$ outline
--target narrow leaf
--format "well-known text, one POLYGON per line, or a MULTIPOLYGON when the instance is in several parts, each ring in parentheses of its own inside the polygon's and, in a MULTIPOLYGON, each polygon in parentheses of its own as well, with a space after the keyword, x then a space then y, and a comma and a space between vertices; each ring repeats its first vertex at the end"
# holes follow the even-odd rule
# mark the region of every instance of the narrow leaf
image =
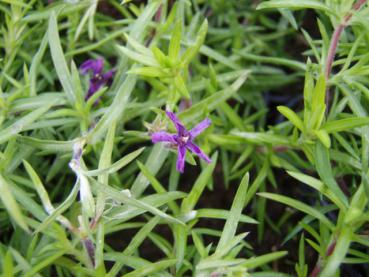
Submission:
POLYGON ((29 229, 25 220, 25 219, 22 214, 21 210, 19 206, 15 200, 11 192, 9 185, 2 175, 0 173, 0 198, 8 212, 19 226, 23 229, 28 232, 30 230, 29 229))
POLYGON ((285 106, 278 106, 277 108, 280 113, 282 114, 301 131, 303 131, 304 128, 303 123, 299 116, 293 111, 289 108, 285 106))
POLYGON ((258 193, 258 195, 284 204, 301 211, 314 217, 315 218, 320 220, 320 221, 331 229, 333 229, 334 225, 330 222, 326 216, 314 208, 306 204, 294 199, 281 195, 270 193, 258 193))
POLYGON ((246 198, 246 194, 248 186, 249 180, 249 175, 247 172, 242 179, 236 194, 231 208, 229 217, 226 222, 219 242, 216 251, 225 247, 233 238, 236 233, 237 228, 242 212, 246 198))
POLYGON ((75 103, 75 94, 72 81, 64 55, 60 40, 59 34, 56 17, 55 13, 51 12, 48 29, 48 33, 50 49, 52 58, 57 74, 69 101, 73 106, 75 103))

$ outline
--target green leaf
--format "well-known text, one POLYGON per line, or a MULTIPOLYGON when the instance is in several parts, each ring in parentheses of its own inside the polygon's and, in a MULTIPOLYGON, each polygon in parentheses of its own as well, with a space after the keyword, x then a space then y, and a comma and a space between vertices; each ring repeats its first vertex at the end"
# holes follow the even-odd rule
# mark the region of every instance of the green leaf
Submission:
POLYGON ((217 251, 225 247, 233 238, 236 233, 237 228, 242 212, 246 198, 246 194, 248 186, 249 180, 249 175, 247 172, 242 179, 236 194, 231 208, 229 217, 226 222, 220 239, 216 251, 217 251))
MULTIPOLYGON (((98 167, 99 170, 111 168, 111 163, 114 147, 114 141, 116 130, 116 125, 117 125, 115 121, 113 121, 107 133, 102 151, 101 152, 98 167)), ((103 213, 105 208, 105 204, 106 198, 103 192, 97 192, 96 209, 96 213, 95 218, 99 219, 103 213)), ((106 172, 98 175, 98 181, 102 183, 107 185, 109 181, 109 172, 106 172)), ((126 158, 126 156, 122 158, 126 158)))
POLYGON ((268 263, 277 259, 279 259, 287 255, 289 253, 286 251, 278 251, 280 252, 276 252, 268 254, 267 254, 252 258, 248 259, 244 262, 241 264, 249 269, 256 268, 260 266, 268 263))
POLYGON ((209 258, 213 259, 216 258, 214 259, 221 258, 219 257, 225 258, 232 255, 231 252, 237 247, 243 246, 242 243, 244 242, 245 238, 245 237, 250 233, 246 232, 244 233, 243 233, 236 235, 228 241, 228 243, 221 248, 217 248, 217 249, 214 254, 209 258))
POLYGON ((321 10, 329 14, 333 14, 333 12, 328 6, 317 0, 270 0, 272 1, 263 2, 258 5, 257 9, 270 9, 285 8, 297 10, 302 9, 306 9, 308 8, 316 10, 321 10))
POLYGON ((171 63, 169 59, 158 47, 154 46, 151 49, 152 52, 158 63, 163 67, 170 67, 171 65, 171 63))
POLYGON ((325 104, 321 105, 318 105, 313 108, 310 119, 308 123, 308 131, 320 129, 325 116, 326 106, 325 104))
POLYGON ((20 142, 38 149, 49 151, 53 153, 64 152, 72 152, 75 141, 64 141, 48 140, 44 140, 31 137, 23 136, 18 136, 17 139, 20 142))
MULTIPOLYGON (((108 213, 110 219, 112 219, 109 224, 110 225, 114 226, 122 221, 127 221, 130 219, 147 212, 147 209, 143 209, 139 206, 129 205, 123 205, 116 208, 108 213)), ((173 201, 184 198, 186 195, 186 193, 175 191, 165 193, 153 194, 139 199, 140 201, 150 206, 159 208, 164 205, 168 204, 173 201)))
MULTIPOLYGON (((153 187, 157 193, 164 193, 168 192, 166 190, 157 179, 153 176, 149 170, 145 165, 138 161, 137 163, 139 168, 142 173, 150 182, 153 187)), ((169 202, 168 205, 174 213, 177 213, 179 209, 176 204, 175 202, 169 202)))
MULTIPOLYGON (((111 168, 112 157, 114 148, 114 140, 116 132, 116 128, 117 124, 113 121, 107 133, 102 151, 100 157, 98 167, 99 171, 100 170, 108 169, 109 167, 111 168)), ((109 179, 109 172, 106 172, 98 175, 98 181, 102 183, 107 184, 109 179)), ((126 161, 122 164, 124 165, 129 163, 130 162, 130 158, 128 158, 131 154, 135 153, 135 154, 139 155, 141 152, 138 150, 142 150, 144 149, 139 149, 123 157, 120 161, 124 160, 126 161), (140 152, 134 153, 137 151, 139 151, 140 152)), ((133 160, 136 156, 134 154, 132 158, 133 160)), ((119 164, 119 168, 121 168, 121 164, 119 164)), ((116 165, 119 161, 115 163, 116 165)))
POLYGON ((169 77, 170 75, 170 74, 159 67, 142 67, 138 68, 134 68, 128 71, 127 73, 130 74, 136 74, 141 75, 147 77, 160 77, 158 78, 169 77))
POLYGON ((10 4, 16 6, 22 7, 28 9, 26 8, 30 8, 30 6, 26 4, 21 0, 1 0, 1 2, 10 4))
POLYGON ((220 104, 220 108, 226 115, 232 124, 233 124, 241 131, 245 131, 244 123, 243 118, 240 117, 234 109, 234 108, 229 105, 229 104, 225 102, 220 104))
POLYGON ((203 170, 193 186, 192 189, 188 195, 183 201, 182 203, 181 210, 183 214, 187 214, 193 210, 198 200, 202 194, 207 184, 209 183, 216 165, 217 161, 218 154, 216 151, 212 156, 211 158, 212 162, 206 166, 204 170, 203 170))
POLYGON ((241 142, 244 141, 251 143, 254 143, 260 145, 268 144, 275 145, 291 145, 291 141, 287 138, 284 136, 278 135, 271 133, 265 133, 259 132, 261 133, 253 132, 243 132, 233 131, 232 133, 233 137, 241 139, 241 142))
POLYGON ((80 201, 82 208, 82 215, 83 215, 85 219, 92 218, 95 214, 96 209, 95 200, 92 193, 90 183, 87 177, 80 172, 76 171, 78 178, 80 186, 80 201))
POLYGON ((299 256, 298 262, 299 263, 295 264, 295 269, 299 277, 306 277, 308 268, 306 264, 305 263, 305 240, 304 233, 303 233, 300 238, 299 243, 299 253, 298 258, 299 256))
MULTIPOLYGON (((205 259, 200 262, 196 267, 196 271, 201 271, 205 270, 209 271, 209 270, 229 268, 238 266, 242 264, 245 260, 243 259, 227 259, 229 260, 221 259, 205 259)), ((210 275, 205 273, 201 274, 200 272, 195 275, 197 276, 212 276, 210 275)))
POLYGON ((53 210, 52 214, 49 215, 37 228, 34 232, 35 233, 41 232, 43 230, 65 211, 74 203, 75 199, 76 198, 79 191, 79 183, 77 182, 74 186, 67 198, 63 201, 63 203, 59 205, 56 209, 53 210))
POLYGON ((162 270, 171 266, 175 264, 178 261, 175 259, 166 259, 168 260, 163 260, 143 267, 135 270, 127 274, 124 274, 123 277, 137 277, 152 276, 149 274, 153 274, 153 273, 162 271, 162 270))
POLYGON ((184 67, 189 65, 189 64, 195 56, 199 51, 203 43, 204 43, 208 28, 208 23, 207 19, 205 19, 200 27, 195 43, 187 49, 184 53, 181 58, 181 65, 184 67))
POLYGON ((160 217, 158 216, 154 216, 156 217, 151 218, 136 234, 130 241, 129 245, 126 247, 122 253, 124 255, 132 255, 148 235, 155 227, 160 221, 160 217))
POLYGON ((317 179, 307 175, 297 172, 287 171, 288 174, 303 183, 315 189, 324 195, 329 199, 341 209, 346 210, 345 206, 337 196, 330 190, 327 187, 324 183, 317 179))
MULTIPOLYGON (((169 152, 164 148, 166 147, 162 144, 155 144, 150 153, 146 161, 145 166, 150 172, 153 176, 155 176, 162 166, 169 152)), ((142 194, 150 183, 149 179, 142 173, 140 173, 135 180, 131 188, 131 191, 133 196, 138 197, 142 194)))
MULTIPOLYGON (((69 4, 64 4, 64 3, 56 5, 54 7, 38 11, 32 12, 28 14, 23 18, 20 20, 23 22, 32 22, 36 21, 39 22, 43 20, 48 19, 51 15, 51 13, 57 14, 60 16, 64 16, 69 15, 74 12, 81 10, 87 7, 90 3, 86 2, 82 2, 67 5, 69 4)), ((12 0, 6 0, 9 1, 14 1, 12 0)))
POLYGON ((250 71, 246 70, 234 83, 225 89, 213 94, 197 103, 190 108, 178 114, 179 118, 186 124, 193 121, 198 119, 205 112, 209 112, 213 110, 221 103, 225 101, 234 95, 240 88, 246 80, 249 75, 250 71))
POLYGON ((7 141, 14 136, 19 133, 26 129, 29 125, 35 121, 45 113, 51 108, 53 104, 49 104, 31 112, 26 115, 22 117, 6 128, 2 129, 0 132, 0 144, 1 144, 7 141))
POLYGON ((331 141, 329 135, 324 129, 319 129, 321 130, 315 130, 314 133, 316 135, 326 148, 330 148, 331 146, 331 141))
POLYGON ((211 48, 206 45, 202 45, 200 48, 200 53, 212 59, 213 60, 225 65, 235 70, 242 70, 242 66, 241 66, 231 58, 221 54, 220 52, 215 50, 211 48))
MULTIPOLYGON (((33 218, 31 217, 33 217, 38 220, 43 220, 45 219, 47 215, 46 214, 42 208, 37 202, 33 200, 32 194, 31 194, 27 191, 25 191, 23 187, 18 187, 15 183, 8 179, 7 180, 8 184, 15 199, 20 205, 22 209, 28 211, 29 215, 27 219, 27 223, 31 226, 31 223, 33 228, 35 226, 32 224, 36 222, 32 220, 33 218), (30 221, 28 220, 31 219, 30 221)), ((11 178, 13 177, 12 175, 11 178)))
POLYGON ((117 49, 124 55, 138 63, 151 67, 160 67, 160 66, 153 56, 149 55, 144 55, 140 53, 138 53, 126 47, 122 46, 117 46, 117 49))
POLYGON ((299 116, 293 111, 289 108, 285 106, 278 106, 277 108, 280 113, 282 114, 290 121, 301 131, 303 131, 304 128, 303 123, 299 116))
POLYGON ((176 61, 180 52, 181 38, 182 28, 182 24, 181 20, 177 20, 177 21, 174 26, 173 32, 171 37, 169 45, 169 49, 168 53, 169 57, 172 61, 176 61))
POLYGON ((267 193, 266 192, 262 193, 258 193, 259 196, 279 202, 289 206, 295 209, 297 209, 319 220, 324 224, 331 229, 335 228, 334 227, 332 223, 326 216, 316 209, 306 204, 294 199, 281 195, 271 193, 267 193))
POLYGON ((60 40, 57 23, 55 12, 51 12, 48 29, 48 35, 51 54, 54 65, 58 76, 62 86, 71 105, 74 105, 76 100, 75 95, 73 84, 64 55, 60 40))
POLYGON ((104 252, 105 238, 106 234, 105 232, 105 228, 104 224, 98 224, 96 238, 96 242, 95 261, 95 268, 97 268, 97 272, 101 271, 103 276, 107 273, 106 272, 104 261, 104 252))
POLYGON ((58 93, 43 93, 41 94, 36 96, 30 97, 26 97, 15 100, 12 102, 11 109, 14 112, 22 112, 28 110, 34 110, 39 108, 42 107, 53 104, 55 106, 61 105, 65 105, 66 103, 66 99, 64 94, 58 93))
POLYGON ((190 99, 190 96, 185 83, 184 79, 179 75, 177 75, 174 79, 174 83, 176 88, 180 93, 181 95, 187 99, 190 99))
POLYGON ((304 94, 304 125, 307 126, 310 120, 312 109, 312 102, 314 87, 314 82, 312 68, 311 62, 308 58, 306 72, 305 71, 304 89, 303 96, 304 94))
POLYGON ((98 176, 102 174, 111 174, 117 172, 135 159, 142 153, 145 148, 143 147, 130 153, 126 155, 119 160, 108 167, 100 169, 87 171, 83 170, 81 170, 82 173, 87 176, 98 176))
POLYGON ((331 121, 324 124, 321 128, 327 132, 330 133, 338 132, 351 129, 353 128, 360 127, 367 125, 369 125, 369 117, 349 117, 351 118, 346 118, 344 119, 331 121))
MULTIPOLYGON (((210 209, 205 208, 203 209, 196 210, 196 218, 203 218, 222 219, 227 220, 230 216, 230 211, 221 209, 214 209, 208 208, 210 209)), ((239 222, 253 224, 258 224, 258 221, 257 221, 251 217, 244 215, 241 214, 239 222)))
POLYGON ((36 264, 32 266, 32 269, 26 272, 23 276, 28 277, 36 276, 35 275, 36 273, 40 271, 44 268, 51 265, 52 264, 59 258, 65 254, 66 250, 60 250, 55 252, 51 255, 46 256, 46 257, 36 264))
POLYGON ((46 33, 43 38, 40 46, 37 52, 34 56, 32 60, 32 63, 30 69, 30 77, 29 75, 30 81, 30 94, 31 96, 35 96, 36 94, 36 86, 37 70, 40 65, 42 57, 43 57, 48 43, 48 34, 46 33))
POLYGON ((298 30, 298 28, 299 28, 295 18, 292 12, 286 9, 279 9, 279 11, 282 15, 282 16, 288 20, 292 27, 296 30, 298 30))
MULTIPOLYGON (((138 248, 146 238, 148 235, 160 221, 160 217, 156 215, 156 217, 151 218, 135 235, 130 241, 129 245, 126 247, 122 254, 124 255, 131 256, 138 248)), ((108 277, 113 277, 117 275, 124 263, 124 260, 121 259, 117 261, 109 272, 108 277)))
POLYGON ((103 184, 99 182, 92 178, 90 178, 90 179, 95 186, 96 190, 104 192, 107 195, 119 202, 136 207, 143 210, 148 211, 153 214, 158 216, 163 219, 169 222, 177 224, 183 225, 185 224, 181 221, 169 215, 154 207, 139 200, 138 200, 131 196, 129 192, 122 192, 115 189, 109 186, 103 184))
POLYGON ((315 155, 314 155, 316 163, 316 168, 319 175, 322 180, 328 187, 340 200, 346 206, 348 206, 348 201, 346 197, 341 190, 333 176, 330 160, 329 154, 329 150, 321 143, 318 140, 315 145, 315 155))
POLYGON ((29 233, 29 229, 19 206, 15 200, 11 192, 10 186, 9 185, 3 176, 0 173, 0 198, 8 212, 18 225, 23 229, 29 233))
POLYGON ((125 34, 125 36, 127 40, 128 44, 132 46, 134 50, 135 50, 141 54, 144 55, 148 56, 152 56, 150 49, 144 46, 135 39, 127 34, 125 34))
POLYGON ((325 75, 321 74, 318 79, 314 89, 312 100, 312 108, 314 109, 315 107, 322 106, 325 104, 326 85, 326 81, 324 76, 325 75))
POLYGON ((247 191, 244 205, 246 206, 254 196, 260 187, 264 182, 267 176, 270 166, 269 161, 266 159, 263 164, 262 168, 258 171, 258 175, 257 176, 251 185, 248 191, 247 191))
MULTIPOLYGON (((213 269, 222 268, 234 267, 242 264, 246 260, 242 259, 204 259, 206 260, 202 260, 196 267, 196 271, 200 271, 213 269)), ((207 274, 205 275, 198 273, 197 276, 210 276, 207 274)))
POLYGON ((48 213, 51 213, 54 209, 49 198, 49 196, 41 181, 39 177, 32 167, 27 161, 23 160, 23 163, 29 176, 30 176, 34 186, 38 194, 45 209, 48 213))
MULTIPOLYGON (((304 71, 306 70, 306 65, 303 63, 298 61, 281 58, 273 57, 263 56, 252 54, 248 52, 238 51, 234 51, 242 57, 247 60, 271 64, 275 64, 279 66, 283 65, 292 69, 304 71)), ((283 10, 283 13, 288 12, 287 10, 283 10)))
POLYGON ((106 131, 110 126, 112 122, 117 122, 123 115, 126 110, 127 103, 135 85, 137 79, 135 75, 128 75, 124 82, 119 87, 111 105, 108 108, 106 112, 100 120, 92 131, 87 135, 87 139, 94 145, 106 131))
POLYGON ((2 264, 2 268, 3 275, 1 276, 7 277, 11 277, 15 276, 13 260, 12 253, 8 250, 6 253, 5 257, 2 264))
MULTIPOLYGON (((114 79, 121 80, 117 85, 117 89, 113 92, 115 96, 112 103, 106 111, 95 127, 87 136, 87 140, 92 144, 96 144, 113 122, 118 122, 119 120, 124 114, 132 92, 135 87, 137 79, 135 75, 128 75, 127 78, 123 78, 123 72, 117 72, 114 79)), ((152 16, 153 16, 159 7, 161 3, 160 1, 155 1, 148 4, 130 29, 130 36, 138 41, 142 40, 145 33, 144 31, 147 26, 151 21, 152 16)))
POLYGON ((194 244, 197 250, 201 257, 202 258, 206 257, 208 254, 204 245, 199 235, 196 234, 196 232, 192 231, 192 233, 191 233, 194 244))
POLYGON ((179 270, 182 265, 184 261, 186 252, 188 231, 186 227, 187 226, 175 225, 173 229, 174 242, 175 256, 177 260, 176 266, 176 270, 179 270))

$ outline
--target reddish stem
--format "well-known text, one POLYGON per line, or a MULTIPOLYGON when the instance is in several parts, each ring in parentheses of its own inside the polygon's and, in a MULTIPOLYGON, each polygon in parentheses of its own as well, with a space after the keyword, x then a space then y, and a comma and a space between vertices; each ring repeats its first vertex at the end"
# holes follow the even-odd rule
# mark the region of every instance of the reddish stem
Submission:
MULTIPOLYGON (((154 17, 154 21, 157 22, 159 22, 162 16, 162 13, 163 7, 164 6, 160 5, 154 17)), ((156 29, 154 28, 151 32, 148 39, 147 40, 145 44, 146 47, 148 47, 152 41, 156 33, 156 29)))
MULTIPOLYGON (((322 268, 321 267, 319 260, 318 261, 315 266, 309 277, 318 277, 319 273, 320 273, 322 268)), ((331 256, 336 246, 336 240, 334 240, 328 247, 326 252, 326 256, 328 257, 331 256)))
MULTIPOLYGON (((288 146, 284 146, 280 145, 282 146, 274 146, 272 147, 272 151, 275 153, 282 153, 287 152, 290 148, 288 146)), ((267 151, 266 147, 260 146, 261 147, 256 147, 256 151, 259 153, 266 153, 267 151)))
POLYGON ((310 277, 317 277, 321 270, 321 268, 319 264, 317 264, 314 269, 310 275, 310 277))
MULTIPOLYGON (((345 15, 343 20, 336 28, 332 36, 332 37, 326 61, 325 74, 325 79, 328 81, 331 74, 332 69, 332 65, 336 54, 339 41, 341 35, 343 31, 352 17, 354 13, 355 12, 359 10, 367 1, 368 0, 358 0, 353 6, 351 11, 350 11, 345 15)), ((329 93, 329 89, 327 89, 326 96, 326 101, 327 111, 328 109, 330 97, 329 93)))
POLYGON ((332 37, 328 54, 326 62, 325 75, 326 80, 328 80, 330 76, 335 55, 336 55, 337 48, 340 36, 346 26, 345 24, 341 23, 335 30, 332 36, 332 37))
POLYGON ((95 248, 93 242, 89 239, 87 238, 82 240, 84 246, 86 250, 91 263, 94 268, 95 266, 95 248))
POLYGON ((328 256, 331 256, 336 246, 336 240, 334 240, 329 246, 326 252, 327 257, 328 256))

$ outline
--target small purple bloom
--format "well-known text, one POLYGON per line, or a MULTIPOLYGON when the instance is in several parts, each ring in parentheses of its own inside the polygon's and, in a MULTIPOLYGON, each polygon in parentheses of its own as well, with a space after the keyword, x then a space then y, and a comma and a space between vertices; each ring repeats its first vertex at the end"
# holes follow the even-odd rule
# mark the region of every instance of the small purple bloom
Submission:
POLYGON ((188 131, 179 120, 174 113, 167 111, 166 114, 174 124, 176 128, 178 134, 172 134, 162 131, 153 133, 151 136, 153 143, 163 142, 167 142, 178 147, 178 156, 177 161, 176 168, 179 172, 183 173, 185 164, 185 157, 187 149, 198 156, 202 159, 209 163, 211 162, 210 158, 192 141, 209 126, 211 125, 211 120, 207 118, 201 122, 192 129, 188 131))
POLYGON ((106 84, 108 84, 111 80, 114 74, 114 70, 111 70, 105 73, 102 73, 103 69, 104 63, 103 59, 99 58, 95 60, 91 59, 90 59, 86 61, 80 66, 80 70, 81 74, 85 75, 89 73, 90 71, 92 74, 89 84, 89 88, 88 92, 85 97, 85 100, 87 100, 103 86, 106 84))

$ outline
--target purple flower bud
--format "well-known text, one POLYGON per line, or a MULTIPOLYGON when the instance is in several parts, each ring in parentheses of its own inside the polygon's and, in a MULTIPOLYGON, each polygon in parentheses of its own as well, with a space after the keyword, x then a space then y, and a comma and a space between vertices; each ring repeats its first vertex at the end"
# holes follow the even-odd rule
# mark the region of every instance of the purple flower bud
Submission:
POLYGON ((109 83, 113 77, 114 73, 115 73, 114 70, 109 71, 105 73, 101 72, 103 71, 104 62, 103 59, 99 58, 95 60, 91 59, 90 59, 86 61, 80 66, 80 70, 81 74, 85 75, 91 73, 91 75, 89 83, 89 88, 87 93, 85 97, 85 100, 87 100, 93 95, 103 86, 109 83))

